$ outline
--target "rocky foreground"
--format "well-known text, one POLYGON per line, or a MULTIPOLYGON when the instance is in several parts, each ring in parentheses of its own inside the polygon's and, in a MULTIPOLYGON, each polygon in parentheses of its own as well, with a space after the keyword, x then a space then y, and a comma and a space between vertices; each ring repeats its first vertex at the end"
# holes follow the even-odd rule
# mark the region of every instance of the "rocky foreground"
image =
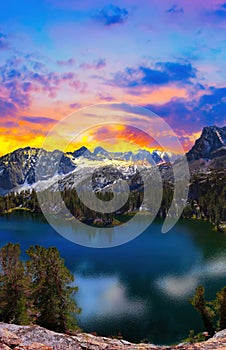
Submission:
POLYGON ((80 333, 74 336, 67 335, 53 332, 38 326, 19 326, 17 325, 0 323, 0 350, 59 350, 63 349, 68 350, 117 350, 121 349, 130 350, 177 350, 194 350, 192 349, 209 350, 226 349, 226 330, 219 332, 211 339, 203 343, 189 344, 180 344, 176 346, 157 346, 149 344, 133 344, 123 340, 112 339, 104 337, 98 337, 90 334, 80 333))

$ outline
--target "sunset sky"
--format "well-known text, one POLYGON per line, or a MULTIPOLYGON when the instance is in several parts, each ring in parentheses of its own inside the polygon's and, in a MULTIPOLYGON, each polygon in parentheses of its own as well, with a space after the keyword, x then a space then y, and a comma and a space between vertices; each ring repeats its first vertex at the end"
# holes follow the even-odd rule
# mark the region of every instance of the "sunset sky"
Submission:
MULTIPOLYGON (((123 0, 117 1, 95 0, 9 0, 0 2, 0 155, 27 146, 37 147, 41 146, 47 134, 58 122, 76 110, 74 122, 81 130, 84 121, 79 112, 80 108, 98 103, 122 103, 143 106, 157 114, 165 120, 179 138, 185 150, 189 149, 199 135, 202 127, 209 125, 225 126, 226 101, 226 2, 213 0, 123 0)), ((120 140, 129 136, 136 139, 141 147, 151 147, 148 140, 134 129, 122 128, 113 133, 113 137, 120 140)), ((100 144, 102 136, 100 132, 91 131, 89 136, 82 139, 87 147, 100 144)), ((131 114, 127 123, 135 127, 135 117, 131 114)))

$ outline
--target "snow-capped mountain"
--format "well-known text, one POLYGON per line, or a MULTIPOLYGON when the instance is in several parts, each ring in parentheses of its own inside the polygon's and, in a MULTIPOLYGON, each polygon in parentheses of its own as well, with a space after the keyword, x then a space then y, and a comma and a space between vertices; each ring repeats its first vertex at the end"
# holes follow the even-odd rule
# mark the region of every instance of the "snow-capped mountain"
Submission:
POLYGON ((43 178, 42 176, 41 180, 46 180, 56 175, 52 173, 52 164, 60 158, 61 158, 60 163, 58 169, 58 174, 66 174, 74 170, 76 166, 71 160, 69 156, 60 151, 56 150, 52 152, 48 152, 42 149, 26 147, 27 148, 19 149, 0 158, 0 194, 3 195, 9 192, 10 190, 18 188, 21 186, 28 186, 32 185, 35 181, 35 169, 37 161, 41 159, 43 178))
POLYGON ((152 153, 146 150, 140 150, 136 153, 128 152, 109 152, 101 147, 95 148, 94 152, 91 152, 84 146, 73 152, 64 153, 58 150, 51 152, 38 148, 32 148, 28 147, 21 149, 19 149, 0 158, 0 195, 3 195, 12 190, 16 190, 27 189, 33 186, 37 179, 35 179, 35 169, 38 161, 41 165, 41 169, 39 172, 39 180, 45 182, 46 186, 51 182, 52 183, 53 177, 57 176, 57 178, 62 177, 78 168, 77 170, 87 168, 99 167, 105 165, 113 165, 117 167, 122 166, 128 167, 129 165, 139 163, 148 166, 152 164, 161 164, 165 162, 165 157, 161 159, 161 154, 156 151, 152 153), (59 161, 60 158, 59 166, 56 171, 53 165, 59 161))
POLYGON ((139 163, 146 162, 147 165, 164 163, 165 162, 173 161, 179 157, 178 155, 168 152, 164 152, 159 150, 155 150, 152 152, 144 149, 140 149, 134 153, 130 151, 126 152, 110 152, 99 146, 94 149, 93 153, 89 151, 86 147, 83 147, 73 153, 72 153, 75 158, 82 157, 89 160, 100 161, 104 161, 108 160, 115 161, 121 161, 135 163, 139 163))
MULTIPOLYGON (((39 148, 32 148, 28 147, 19 149, 0 158, 0 196, 12 191, 19 191, 34 188, 38 190, 52 186, 60 181, 63 187, 67 186, 66 181, 73 187, 73 181, 76 183, 83 178, 85 174, 91 173, 96 169, 107 167, 114 167, 120 171, 124 179, 130 180, 136 173, 137 166, 149 169, 154 165, 158 166, 162 174, 168 178, 170 173, 170 162, 178 162, 180 157, 174 154, 157 150, 151 152, 147 150, 141 149, 136 152, 110 152, 101 147, 96 147, 93 153, 84 146, 72 152, 64 153, 58 150, 50 152, 39 148), (36 165, 40 163, 38 181, 36 175, 36 165)), ((204 172, 220 166, 225 166, 226 158, 226 127, 221 128, 213 126, 204 128, 200 137, 192 148, 187 154, 187 158, 192 172, 201 170, 204 172)), ((102 174, 98 180, 101 187, 101 180, 107 186, 107 177, 102 174), (103 175, 105 180, 101 179, 103 175)))

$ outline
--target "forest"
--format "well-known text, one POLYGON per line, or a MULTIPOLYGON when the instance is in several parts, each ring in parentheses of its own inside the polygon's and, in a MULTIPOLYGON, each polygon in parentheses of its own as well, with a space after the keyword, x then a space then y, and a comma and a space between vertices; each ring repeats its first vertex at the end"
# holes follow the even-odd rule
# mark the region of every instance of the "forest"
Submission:
MULTIPOLYGON (((191 179, 187 202, 182 215, 183 219, 195 218, 196 219, 206 220, 212 223, 216 229, 220 230, 225 227, 226 217, 226 174, 211 173, 211 174, 203 176, 195 174, 191 179)), ((123 214, 123 223, 125 219, 125 213, 127 216, 126 221, 139 210, 148 211, 152 212, 153 208, 147 206, 143 206, 144 190, 142 183, 139 187, 135 187, 131 189, 128 199, 124 206, 115 212, 106 214, 94 211, 85 206, 81 201, 75 189, 65 189, 61 191, 62 198, 66 206, 72 214, 81 221, 91 225, 104 225, 108 226, 120 224, 121 222, 120 218, 123 214)), ((26 209, 36 213, 41 213, 41 211, 35 189, 31 191, 25 191, 18 193, 12 192, 4 196, 0 197, 0 213, 5 213, 17 208, 26 209)), ((163 193, 161 205, 158 211, 158 217, 165 218, 173 197, 174 185, 170 182, 164 181, 163 186, 163 193)), ((43 194, 46 201, 46 210, 53 206, 57 212, 57 203, 53 203, 54 197, 53 193, 49 190, 45 190, 43 194)), ((98 198, 108 202, 112 197, 112 192, 101 192, 96 193, 98 198)), ((155 191, 159 191, 156 187, 155 191)))

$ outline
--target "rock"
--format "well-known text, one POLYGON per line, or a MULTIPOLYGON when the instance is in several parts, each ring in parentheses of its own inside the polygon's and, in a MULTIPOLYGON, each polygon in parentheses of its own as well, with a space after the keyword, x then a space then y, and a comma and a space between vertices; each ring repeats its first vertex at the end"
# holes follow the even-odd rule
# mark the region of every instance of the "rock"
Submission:
POLYGON ((199 350, 218 350, 226 349, 226 330, 219 332, 212 338, 205 342, 192 344, 188 344, 182 343, 175 346, 160 346, 149 344, 133 344, 128 341, 103 337, 95 336, 91 334, 80 333, 72 336, 70 335, 62 334, 51 331, 38 326, 19 326, 17 325, 0 323, 0 350, 12 350, 10 349, 18 350, 199 350))
POLYGON ((3 345, 0 341, 0 350, 10 350, 12 349, 8 346, 4 344, 3 345))
POLYGON ((223 330, 219 332, 214 335, 213 339, 222 339, 220 338, 225 339, 226 339, 226 330, 223 330))
POLYGON ((207 127, 204 127, 201 134, 200 139, 196 140, 195 144, 192 148, 187 154, 187 157, 188 161, 192 161, 202 159, 202 158, 207 159, 212 159, 217 157, 224 156, 226 155, 226 128, 225 126, 221 128, 216 126, 211 126, 207 127))
POLYGON ((18 347, 12 349, 16 350, 53 350, 53 347, 50 347, 43 344, 37 343, 33 343, 29 345, 16 346, 18 347))
POLYGON ((0 327, 0 338, 1 342, 10 347, 11 345, 11 347, 15 346, 14 347, 20 344, 20 340, 14 332, 9 331, 6 329, 1 329, 0 327))

